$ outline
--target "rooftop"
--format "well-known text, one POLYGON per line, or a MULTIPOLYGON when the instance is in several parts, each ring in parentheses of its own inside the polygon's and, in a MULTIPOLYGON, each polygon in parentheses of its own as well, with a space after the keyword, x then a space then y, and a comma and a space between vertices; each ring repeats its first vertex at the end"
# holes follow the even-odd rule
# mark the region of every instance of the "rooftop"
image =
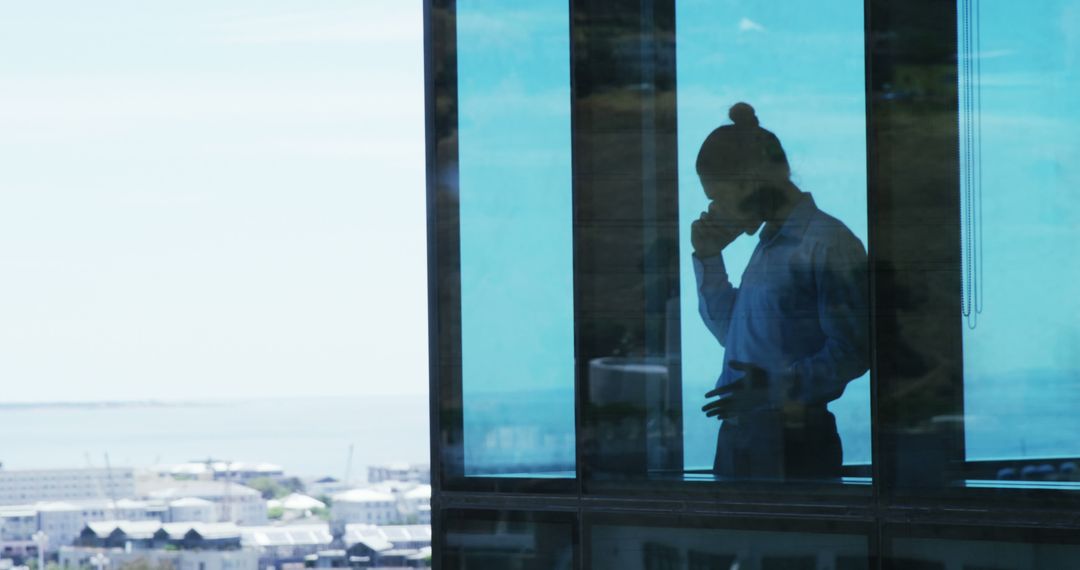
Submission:
POLYGON ((298 493, 293 493, 280 500, 282 508, 289 510, 309 510, 326 508, 326 504, 310 496, 298 493))
POLYGON ((336 494, 332 497, 333 502, 358 503, 383 502, 392 502, 395 500, 393 495, 369 489, 355 489, 336 494))
POLYGON ((333 538, 329 530, 329 525, 325 523, 317 524, 281 526, 263 526, 241 527, 242 544, 254 546, 265 547, 309 545, 328 545, 333 538))
POLYGON ((170 500, 194 497, 204 499, 210 499, 248 497, 261 497, 261 493, 254 489, 235 482, 211 481, 161 481, 150 485, 150 489, 144 491, 149 498, 163 500, 170 500))

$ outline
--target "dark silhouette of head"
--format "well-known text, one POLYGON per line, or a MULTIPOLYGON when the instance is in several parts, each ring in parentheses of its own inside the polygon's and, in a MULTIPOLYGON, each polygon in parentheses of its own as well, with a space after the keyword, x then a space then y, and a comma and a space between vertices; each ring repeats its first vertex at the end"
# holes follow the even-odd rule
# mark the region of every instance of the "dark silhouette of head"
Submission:
POLYGON ((720 126, 711 132, 705 140, 697 156, 696 169, 706 195, 727 218, 745 226, 746 233, 753 233, 775 208, 778 200, 788 194, 792 186, 790 182, 790 168, 782 145, 773 133, 761 127, 753 107, 741 101, 730 108, 729 114, 732 124, 720 126))

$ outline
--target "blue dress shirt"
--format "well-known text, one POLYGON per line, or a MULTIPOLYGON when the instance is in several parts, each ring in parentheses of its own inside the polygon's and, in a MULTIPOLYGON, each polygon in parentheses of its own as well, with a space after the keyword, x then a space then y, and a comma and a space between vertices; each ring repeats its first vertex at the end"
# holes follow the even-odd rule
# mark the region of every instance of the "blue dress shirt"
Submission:
POLYGON ((819 407, 841 396, 847 383, 865 373, 869 360, 868 332, 869 328, 867 257, 863 243, 841 222, 817 208, 810 194, 804 193, 780 228, 764 228, 737 289, 731 285, 721 254, 703 259, 693 256, 699 296, 699 311, 706 325, 725 349, 723 369, 715 385, 719 387, 734 382, 744 374, 729 367, 731 360, 753 363, 765 370, 769 377, 769 401, 765 408, 778 409, 787 399, 819 407))

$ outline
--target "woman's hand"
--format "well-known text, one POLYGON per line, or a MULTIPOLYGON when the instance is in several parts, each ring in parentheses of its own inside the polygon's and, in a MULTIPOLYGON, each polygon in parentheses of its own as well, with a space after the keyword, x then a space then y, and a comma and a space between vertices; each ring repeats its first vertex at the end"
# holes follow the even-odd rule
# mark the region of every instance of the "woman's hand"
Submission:
POLYGON ((738 237, 742 232, 722 216, 715 202, 711 202, 707 212, 702 212, 698 219, 691 224, 691 240, 694 252, 699 258, 713 257, 718 254, 738 237))

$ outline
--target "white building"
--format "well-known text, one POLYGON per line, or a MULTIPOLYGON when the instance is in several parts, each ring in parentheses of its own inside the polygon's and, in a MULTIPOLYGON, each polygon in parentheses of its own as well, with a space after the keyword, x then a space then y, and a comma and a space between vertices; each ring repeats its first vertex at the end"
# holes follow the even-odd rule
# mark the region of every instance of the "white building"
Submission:
POLYGON ((239 525, 259 525, 268 523, 267 504, 259 491, 237 483, 226 481, 181 481, 166 479, 158 479, 151 481, 141 481, 139 492, 148 500, 169 503, 180 499, 195 498, 211 502, 217 506, 218 520, 234 522, 239 525))
POLYGON ((182 479, 211 480, 229 480, 242 483, 259 478, 281 479, 285 477, 284 468, 279 465, 270 463, 232 462, 211 460, 207 461, 160 465, 155 466, 151 469, 157 476, 182 479))
POLYGON ((385 481, 367 488, 351 490, 332 496, 331 520, 335 525, 350 524, 431 524, 431 486, 426 484, 407 483, 398 481, 385 481))
POLYGON ((261 568, 295 566, 302 566, 305 557, 314 554, 329 547, 333 539, 327 523, 273 526, 240 527, 243 548, 250 548, 258 551, 261 568))
POLYGON ((392 494, 370 489, 354 489, 333 496, 331 506, 331 523, 336 529, 354 523, 375 524, 387 524, 398 522, 399 516, 396 497, 392 494))
POLYGON ((35 545, 32 539, 33 534, 38 530, 37 523, 37 511, 29 507, 21 506, 17 507, 0 507, 0 558, 24 557, 30 554, 35 545))
POLYGON ((220 520, 218 505, 211 501, 205 499, 193 497, 187 497, 180 499, 174 500, 168 503, 168 520, 171 522, 203 522, 207 523, 216 522, 220 520))
POLYGON ((432 486, 425 484, 416 486, 411 489, 398 493, 397 497, 399 510, 402 520, 406 522, 420 524, 431 524, 431 506, 432 486))
POLYGON ((47 551, 53 551, 64 545, 71 545, 87 522, 105 520, 107 517, 105 511, 93 508, 66 502, 49 502, 34 505, 38 515, 38 528, 48 536, 48 542, 47 551))
POLYGON ((287 521, 299 519, 313 516, 315 513, 326 509, 326 504, 310 496, 298 493, 293 493, 279 500, 272 500, 268 501, 268 507, 271 511, 276 508, 281 510, 281 519, 287 521))
POLYGON ((57 469, 15 470, 0 468, 0 505, 15 505, 49 501, 77 501, 110 498, 118 499, 133 496, 135 492, 134 470, 127 468, 97 469, 57 469))
POLYGON ((128 520, 132 521, 153 520, 164 521, 168 519, 168 508, 164 503, 144 501, 131 499, 120 499, 114 503, 110 501, 99 501, 83 503, 87 506, 92 506, 97 510, 103 510, 108 515, 106 519, 128 520))
POLYGON ((377 483, 385 481, 395 481, 419 483, 430 483, 431 478, 429 465, 411 464, 398 463, 397 464, 368 466, 368 483, 377 483))

